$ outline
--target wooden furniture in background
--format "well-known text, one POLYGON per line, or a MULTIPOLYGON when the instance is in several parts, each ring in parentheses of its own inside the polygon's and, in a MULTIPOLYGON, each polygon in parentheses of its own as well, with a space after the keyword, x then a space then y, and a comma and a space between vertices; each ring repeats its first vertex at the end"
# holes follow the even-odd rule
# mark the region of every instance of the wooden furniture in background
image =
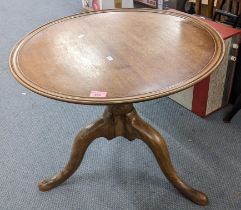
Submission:
POLYGON ((158 0, 134 0, 135 3, 138 3, 146 6, 152 8, 156 9, 157 7, 158 9, 158 0))
POLYGON ((220 22, 221 17, 224 17, 230 18, 227 20, 232 19, 231 21, 227 21, 225 22, 231 24, 234 28, 237 26, 239 19, 240 21, 241 9, 241 1, 239 0, 220 0, 218 7, 215 10, 213 18, 214 22, 217 18, 220 22))
POLYGON ((195 0, 195 7, 196 13, 197 15, 201 15, 201 12, 202 0, 195 0))
POLYGON ((214 4, 215 0, 208 0, 208 17, 211 18, 213 17, 214 4))
POLYGON ((94 123, 80 131, 73 144, 70 160, 61 172, 49 179, 45 179, 39 183, 39 190, 44 191, 52 189, 68 179, 77 169, 90 143, 99 137, 104 137, 110 140, 118 136, 122 136, 130 140, 141 139, 149 146, 166 178, 187 198, 200 205, 206 205, 209 201, 205 194, 190 187, 177 175, 171 162, 165 141, 157 131, 141 119, 134 108, 133 103, 140 102, 165 96, 185 89, 204 79, 218 67, 224 55, 225 47, 222 38, 213 28, 193 17, 187 15, 165 10, 108 10, 110 11, 84 13, 59 19, 43 26, 30 33, 16 45, 10 56, 10 69, 15 78, 22 84, 34 92, 50 98, 73 103, 103 105, 108 105, 103 115, 94 123))
POLYGON ((122 0, 114 0, 115 6, 115 8, 122 8, 122 0))
POLYGON ((212 18, 213 16, 213 11, 217 3, 217 0, 190 0, 190 2, 194 2, 195 4, 195 8, 197 16, 198 15, 207 16, 205 17, 212 18))

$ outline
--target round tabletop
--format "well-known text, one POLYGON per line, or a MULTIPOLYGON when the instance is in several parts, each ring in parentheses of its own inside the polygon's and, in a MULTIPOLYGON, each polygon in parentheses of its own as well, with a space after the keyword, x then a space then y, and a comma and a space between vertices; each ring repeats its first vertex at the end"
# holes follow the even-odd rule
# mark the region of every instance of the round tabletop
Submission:
POLYGON ((213 28, 199 20, 188 15, 173 11, 124 9, 122 10, 109 10, 79 14, 63 18, 44 25, 25 36, 15 47, 10 56, 10 69, 16 79, 22 84, 33 91, 45 96, 59 100, 76 103, 91 104, 105 104, 128 103, 143 101, 160 97, 174 93, 189 87, 206 77, 217 68, 223 58, 225 49, 223 40, 213 28))

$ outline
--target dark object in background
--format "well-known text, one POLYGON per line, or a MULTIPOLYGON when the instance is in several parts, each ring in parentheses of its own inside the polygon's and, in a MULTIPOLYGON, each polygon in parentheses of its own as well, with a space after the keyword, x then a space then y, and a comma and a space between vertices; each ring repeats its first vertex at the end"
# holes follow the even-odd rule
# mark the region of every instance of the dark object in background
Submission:
POLYGON ((186 13, 191 14, 195 14, 195 4, 192 2, 190 2, 187 0, 185 4, 185 5, 184 9, 186 13))
POLYGON ((241 50, 239 50, 238 58, 237 61, 237 65, 236 70, 234 76, 234 80, 231 93, 230 99, 230 103, 233 104, 234 104, 232 109, 229 112, 224 118, 223 121, 226 122, 230 122, 231 120, 234 116, 241 108, 241 50))
POLYGON ((234 75, 234 79, 232 87, 231 95, 230 96, 230 101, 228 101, 232 104, 234 104, 237 99, 241 93, 241 51, 240 49, 238 53, 237 60, 236 69, 234 75))
POLYGON ((181 11, 185 12, 185 5, 188 0, 169 0, 168 3, 168 7, 171 8, 181 11))
POLYGON ((227 123, 229 123, 234 116, 241 108, 241 94, 240 94, 237 99, 233 107, 228 114, 224 117, 223 121, 227 123))
POLYGON ((140 2, 134 2, 134 8, 147 8, 147 6, 139 3, 140 2))

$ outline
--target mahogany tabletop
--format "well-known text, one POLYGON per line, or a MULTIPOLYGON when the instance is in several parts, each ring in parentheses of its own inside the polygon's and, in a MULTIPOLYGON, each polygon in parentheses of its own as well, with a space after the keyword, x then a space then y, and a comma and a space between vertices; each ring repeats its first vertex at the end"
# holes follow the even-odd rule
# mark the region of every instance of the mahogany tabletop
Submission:
POLYGON ((215 70, 223 58, 225 48, 222 38, 212 27, 191 16, 172 11, 128 9, 110 10, 78 14, 59 19, 42 26, 25 36, 15 47, 10 56, 9 62, 11 71, 16 79, 22 84, 33 91, 45 96, 59 100, 76 103, 91 104, 106 104, 129 103, 148 100, 171 94, 187 88, 201 80, 215 70), (91 93, 98 90, 97 95, 91 93))

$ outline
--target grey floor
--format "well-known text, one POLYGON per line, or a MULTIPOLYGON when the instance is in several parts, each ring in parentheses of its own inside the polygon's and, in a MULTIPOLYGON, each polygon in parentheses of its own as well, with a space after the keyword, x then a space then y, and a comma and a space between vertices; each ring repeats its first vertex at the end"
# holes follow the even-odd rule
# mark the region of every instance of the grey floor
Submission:
POLYGON ((11 49, 18 40, 28 32, 49 21, 60 17, 78 13, 81 9, 81 0, 66 1, 62 0, 9 0, 0 2, 0 155, 0 210, 26 209, 101 210, 119 209, 142 210, 155 210, 166 209, 179 210, 200 209, 237 210, 241 209, 241 120, 241 112, 237 114, 231 124, 222 123, 223 114, 228 111, 230 107, 225 108, 205 119, 201 119, 169 99, 165 98, 143 103, 136 104, 136 108, 143 117, 147 121, 163 134, 168 145, 173 162, 180 176, 187 182, 194 187, 205 192, 209 196, 210 202, 208 206, 202 208, 182 197, 168 182, 160 170, 152 154, 144 143, 139 141, 130 142, 121 137, 109 142, 104 139, 96 140, 90 147, 79 170, 65 183, 59 187, 47 193, 38 192, 37 182, 44 177, 53 175, 60 170, 68 159, 72 141, 79 129, 92 121, 103 112, 103 107, 99 107, 69 104, 48 99, 31 92, 23 87, 14 80, 9 71, 8 64, 8 57, 11 49))

